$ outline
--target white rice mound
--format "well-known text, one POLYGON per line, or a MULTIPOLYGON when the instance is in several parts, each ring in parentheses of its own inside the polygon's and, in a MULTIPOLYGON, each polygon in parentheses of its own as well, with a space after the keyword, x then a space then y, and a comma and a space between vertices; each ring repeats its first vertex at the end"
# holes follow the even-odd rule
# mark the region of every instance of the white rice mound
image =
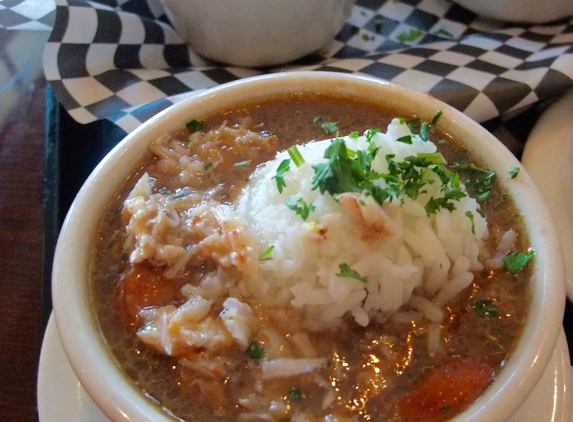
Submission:
MULTIPOLYGON (((314 172, 312 165, 325 162, 324 153, 332 140, 307 143, 298 148, 305 161, 299 168, 293 163, 283 177, 287 187, 279 194, 275 177, 279 163, 290 157, 286 151, 278 153, 276 158, 259 167, 236 203, 236 213, 245 221, 259 242, 259 254, 274 246, 267 260, 260 263, 260 276, 269 286, 268 292, 259 298, 265 304, 282 306, 290 302, 295 308, 303 308, 309 318, 324 326, 338 323, 343 315, 350 312, 358 324, 365 326, 372 320, 384 321, 407 303, 432 321, 438 322, 443 315, 441 307, 470 285, 473 279, 472 271, 483 268, 478 258, 483 241, 488 237, 487 221, 478 213, 479 205, 474 198, 465 197, 455 202, 455 210, 440 209, 437 213, 428 215, 424 208, 430 197, 443 197, 442 184, 437 175, 433 174, 434 183, 425 185, 415 201, 406 196, 383 206, 391 217, 389 233, 368 234, 367 225, 353 217, 330 193, 311 189, 314 172), (306 220, 285 205, 285 200, 301 198, 315 207, 306 220), (340 264, 346 264, 368 281, 340 276, 340 264), (467 214, 468 210, 473 214, 473 223, 467 214)), ((401 119, 393 119, 386 132, 374 134, 371 141, 381 148, 371 166, 375 171, 388 173, 387 154, 395 154, 395 162, 416 154, 437 152, 433 142, 425 142, 418 135, 412 136, 412 144, 395 141, 401 137, 413 134, 401 119)), ((365 136, 343 138, 349 150, 367 149, 368 142, 365 136)))

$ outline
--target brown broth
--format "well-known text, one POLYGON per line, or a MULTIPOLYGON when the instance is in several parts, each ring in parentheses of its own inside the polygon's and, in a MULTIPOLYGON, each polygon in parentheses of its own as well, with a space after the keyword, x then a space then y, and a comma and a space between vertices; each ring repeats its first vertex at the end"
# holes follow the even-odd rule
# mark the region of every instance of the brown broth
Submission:
MULTIPOLYGON (((506 271, 489 272, 485 270, 477 274, 472 285, 446 306, 447 317, 441 332, 448 349, 435 354, 427 353, 427 323, 372 323, 365 329, 346 319, 341 327, 310 335, 310 339, 320 354, 331 357, 330 364, 318 370, 318 375, 336 387, 337 398, 328 412, 322 411, 320 399, 325 393, 312 377, 284 378, 281 382, 257 380, 257 365, 242 350, 225 350, 224 375, 217 377, 203 377, 174 358, 161 355, 135 337, 137 321, 126 324, 118 292, 123 275, 131 270, 122 247, 123 237, 117 234, 122 228, 121 209, 123 201, 143 171, 149 172, 157 181, 156 186, 174 190, 182 187, 171 179, 172 174, 158 167, 157 160, 151 157, 122 188, 103 219, 96 243, 95 268, 92 285, 94 309, 103 334, 119 364, 134 384, 176 420, 224 421, 237 419, 242 410, 237 404, 258 382, 267 396, 286 404, 284 420, 303 408, 320 420, 333 413, 347 420, 384 420, 402 422, 412 421, 400 415, 404 395, 429 373, 431 368, 444 366, 461 355, 466 361, 486 363, 497 374, 512 351, 523 326, 528 311, 530 270, 526 268, 515 277, 506 271), (500 317, 492 319, 475 317, 470 304, 479 299, 488 299, 499 305, 500 317), (302 400, 288 394, 301 390, 302 400)), ((189 116, 205 120, 205 132, 227 121, 231 126, 248 115, 254 127, 276 138, 275 150, 283 150, 294 144, 334 137, 320 126, 320 122, 336 122, 341 135, 376 127, 384 129, 393 117, 401 115, 399 111, 382 109, 376 104, 319 95, 298 95, 294 98, 279 99, 258 105, 249 105, 212 116, 189 116), (323 116, 318 123, 314 121, 317 116, 323 116)), ((196 186, 222 202, 233 202, 256 165, 273 158, 275 149, 258 149, 248 166, 240 167, 228 165, 219 177, 198 179, 196 186)), ((490 227, 489 249, 495 249, 499 236, 510 228, 518 229, 520 250, 527 250, 527 241, 520 218, 512 201, 504 198, 504 192, 497 184, 484 208, 490 227)), ((174 291, 187 283, 193 283, 214 269, 213 263, 207 261, 172 281, 174 291)), ((449 162, 454 162, 462 149, 453 139, 444 144, 436 143, 449 162)), ((294 329, 288 326, 278 326, 269 310, 262 322, 286 335, 294 329)), ((448 420, 461 410, 443 406, 433 420, 448 420)), ((173 135, 180 140, 188 139, 190 131, 183 130, 173 135)), ((235 162, 243 157, 231 149, 229 156, 237 155, 235 162)), ((431 140, 437 142, 441 134, 434 133, 431 140)), ((173 303, 181 303, 182 298, 174 298, 173 303)))

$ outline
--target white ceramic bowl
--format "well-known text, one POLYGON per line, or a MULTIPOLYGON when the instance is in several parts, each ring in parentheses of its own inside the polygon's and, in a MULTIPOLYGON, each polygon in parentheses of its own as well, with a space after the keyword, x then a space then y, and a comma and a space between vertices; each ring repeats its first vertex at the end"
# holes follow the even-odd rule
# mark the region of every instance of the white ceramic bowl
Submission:
POLYGON ((563 18, 569 16, 573 16, 573 0, 452 0, 479 15, 502 21, 526 23, 544 23, 563 18))
POLYGON ((53 275, 53 298, 56 321, 64 348, 72 366, 82 384, 95 402, 112 421, 132 421, 145 422, 169 420, 136 391, 117 368, 100 335, 92 312, 88 290, 91 247, 97 225, 105 208, 120 185, 142 159, 151 141, 184 125, 190 116, 202 116, 236 103, 279 94, 309 91, 347 94, 379 98, 381 102, 396 105, 406 114, 416 114, 429 121, 439 109, 444 112, 438 123, 443 131, 464 142, 465 146, 480 160, 497 173, 500 182, 507 187, 524 219, 536 256, 535 272, 532 285, 532 300, 529 318, 515 350, 496 380, 476 402, 453 421, 503 421, 512 415, 533 389, 552 355, 561 327, 565 297, 563 264, 558 239, 543 200, 528 174, 523 170, 516 179, 510 181, 508 169, 521 163, 492 135, 466 116, 432 97, 383 81, 335 73, 309 72, 294 72, 246 79, 213 89, 175 105, 151 119, 125 138, 96 168, 78 194, 69 212, 61 232, 56 250, 53 275))
POLYGON ((255 67, 282 64, 304 56, 322 48, 337 34, 352 11, 354 0, 167 0, 163 0, 168 15, 180 35, 194 51, 208 58, 240 67, 255 67))

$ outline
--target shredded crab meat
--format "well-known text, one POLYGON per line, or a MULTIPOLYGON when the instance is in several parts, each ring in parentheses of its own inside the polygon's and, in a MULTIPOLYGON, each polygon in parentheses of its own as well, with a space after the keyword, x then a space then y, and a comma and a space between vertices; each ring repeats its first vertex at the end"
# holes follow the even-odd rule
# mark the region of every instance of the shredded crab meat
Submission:
POLYGON ((185 139, 171 135, 164 135, 150 145, 150 150, 158 157, 157 170, 171 175, 181 185, 192 186, 198 188, 217 180, 220 168, 228 168, 235 164, 238 156, 243 160, 255 160, 259 157, 261 152, 275 151, 278 145, 277 137, 262 132, 263 128, 255 125, 252 118, 247 116, 237 124, 225 120, 218 126, 206 132, 200 131, 194 132, 185 139))
POLYGON ((505 232, 498 243, 497 252, 495 256, 487 261, 487 265, 491 268, 496 269, 503 268, 504 265, 502 260, 514 247, 517 241, 517 233, 512 229, 505 232))
POLYGON ((354 222, 363 228, 364 233, 371 237, 373 232, 382 236, 395 236, 400 234, 400 230, 402 226, 400 205, 396 202, 385 202, 381 205, 370 195, 366 195, 363 193, 348 192, 337 195, 336 198, 342 207, 354 222))
POLYGON ((215 353, 233 344, 238 344, 243 350, 247 348, 253 333, 257 327, 257 321, 250 306, 234 298, 227 298, 219 315, 213 315, 213 301, 207 300, 200 296, 192 296, 182 306, 176 307, 172 305, 142 310, 139 315, 144 319, 145 324, 137 333, 138 337, 147 344, 155 348, 162 353, 172 356, 184 355, 187 351, 200 349, 211 353, 215 353))
POLYGON ((190 261, 200 261, 210 258, 223 267, 235 266, 239 271, 255 279, 258 272, 258 245, 246 224, 236 216, 230 206, 211 200, 201 198, 198 194, 191 192, 179 194, 152 193, 153 181, 146 172, 140 179, 124 203, 122 215, 126 223, 127 238, 123 248, 130 253, 130 260, 132 264, 147 260, 155 265, 168 267, 165 274, 169 279, 182 274, 190 261))
POLYGON ((306 359, 304 358, 279 358, 272 360, 266 360, 261 364, 262 372, 262 378, 267 379, 279 377, 287 377, 311 372, 325 365, 327 360, 323 358, 306 359))

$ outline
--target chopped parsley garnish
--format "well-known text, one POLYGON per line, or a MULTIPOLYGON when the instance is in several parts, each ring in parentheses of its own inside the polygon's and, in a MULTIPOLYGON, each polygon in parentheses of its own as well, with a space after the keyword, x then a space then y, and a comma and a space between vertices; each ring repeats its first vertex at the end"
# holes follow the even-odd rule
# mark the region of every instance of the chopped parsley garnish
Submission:
POLYGON ((272 178, 276 180, 277 186, 279 193, 282 193, 283 189, 286 185, 283 176, 286 172, 290 170, 290 166, 291 160, 289 159, 284 159, 279 165, 277 169, 276 174, 272 178))
POLYGON ((259 260, 260 262, 264 262, 269 261, 273 259, 270 255, 274 249, 274 245, 271 245, 260 255, 259 260))
POLYGON ((458 200, 466 196, 460 189, 456 189, 446 192, 444 197, 436 198, 431 197, 427 204, 426 203, 425 209, 428 215, 435 213, 441 208, 448 209, 446 210, 453 211, 456 209, 455 205, 451 200, 458 200))
POLYGON ((202 130, 204 127, 204 123, 203 121, 199 121, 195 119, 192 120, 186 124, 187 129, 194 132, 202 130))
POLYGON ((515 179, 519 173, 520 169, 519 167, 513 167, 508 170, 511 176, 511 179, 515 179))
POLYGON ((379 150, 372 141, 367 150, 349 151, 346 146, 343 139, 333 139, 323 156, 329 161, 312 166, 315 172, 312 182, 312 189, 319 189, 321 193, 328 192, 333 196, 347 192, 358 192, 370 195, 380 204, 405 194, 415 200, 425 184, 434 182, 433 173, 439 177, 444 186, 442 190, 444 196, 437 198, 432 197, 426 206, 427 213, 432 214, 443 208, 454 211, 455 207, 453 202, 467 195, 461 190, 458 175, 445 167, 446 161, 440 153, 423 153, 416 156, 410 156, 399 162, 395 161, 393 155, 385 156, 388 163, 388 173, 379 173, 371 169, 371 164, 379 150), (376 182, 381 178, 385 183, 376 182))
POLYGON ((450 38, 454 37, 453 36, 453 34, 443 28, 440 28, 434 32, 434 35, 442 36, 450 38))
POLYGON ((381 129, 377 128, 372 128, 374 129, 369 129, 365 132, 365 136, 368 143, 371 143, 372 141, 373 136, 381 132, 381 129))
POLYGON ((418 152, 417 157, 423 159, 426 163, 430 164, 439 165, 446 165, 447 163, 444 157, 441 153, 419 153, 418 152))
POLYGON ((321 126, 325 132, 326 133, 333 133, 337 131, 338 130, 337 126, 337 122, 325 122, 321 124, 321 126))
POLYGON ((375 39, 376 38, 372 35, 366 34, 368 33, 363 33, 362 36, 363 41, 371 41, 375 39))
POLYGON ((511 273, 515 275, 521 271, 532 257, 534 256, 534 252, 531 248, 528 252, 518 252, 512 253, 503 258, 502 260, 505 266, 511 273))
POLYGON ((302 389, 296 388, 288 392, 286 396, 287 400, 292 401, 299 401, 303 399, 303 394, 301 390, 302 389))
POLYGON ((211 163, 206 163, 204 166, 204 170, 206 171, 210 169, 212 166, 213 168, 213 164, 211 163))
POLYGON ((405 42, 414 41, 419 38, 422 34, 420 30, 413 28, 408 31, 406 31, 398 35, 397 39, 401 42, 405 42))
POLYGON ((261 343, 256 341, 252 341, 249 345, 247 349, 247 353, 250 358, 255 360, 259 360, 265 357, 266 353, 261 343))
POLYGON ((251 160, 247 160, 243 161, 233 164, 233 167, 243 167, 248 166, 251 162, 251 160))
POLYGON ((287 151, 293 162, 297 167, 300 167, 305 161, 301 154, 296 145, 288 149, 287 151))
POLYGON ((422 122, 420 126, 420 131, 419 135, 421 139, 425 142, 426 142, 429 140, 430 132, 430 127, 428 123, 426 122, 422 122))
POLYGON ((467 175, 465 180, 465 184, 471 197, 475 197, 478 203, 484 203, 489 198, 496 177, 496 173, 487 169, 483 169, 469 163, 464 159, 454 162, 453 168, 460 171, 466 171, 467 175))
POLYGON ((407 124, 408 127, 413 134, 418 133, 420 127, 421 121, 419 118, 415 118, 410 121, 407 124))
MULTIPOLYGON (((415 118, 408 122, 407 125, 413 134, 419 134, 420 138, 424 141, 428 141, 433 130, 443 112, 440 109, 434 116, 430 123, 423 121, 422 122, 419 118, 415 118)), ((400 123, 404 123, 402 119, 400 123)))
POLYGON ((349 155, 343 139, 339 138, 332 141, 329 147, 325 150, 324 157, 330 160, 326 163, 321 163, 312 166, 315 172, 312 182, 312 190, 319 188, 321 193, 327 191, 333 195, 346 192, 362 192, 362 188, 361 183, 367 181, 367 175, 365 170, 357 158, 353 160, 349 155))
POLYGON ((340 263, 339 266, 340 273, 336 274, 338 277, 345 278, 352 278, 360 281, 366 284, 368 281, 367 277, 362 276, 356 271, 352 269, 349 265, 345 263, 340 263))
POLYGON ((472 306, 473 312, 475 316, 482 318, 497 318, 499 314, 498 306, 494 304, 491 300, 476 300, 472 306))
POLYGON ((313 123, 320 123, 321 128, 325 131, 326 134, 338 132, 337 122, 331 121, 324 121, 324 117, 322 116, 317 116, 313 119, 313 123))
POLYGON ((311 204, 307 204, 303 198, 298 198, 300 199, 295 199, 285 200, 285 203, 289 209, 295 211, 297 215, 300 215, 303 220, 306 220, 311 212, 315 210, 315 206, 311 204))
POLYGON ((472 212, 470 211, 468 211, 464 214, 470 219, 471 223, 471 228, 472 234, 476 235, 475 234, 475 229, 474 216, 472 212))
POLYGON ((372 20, 372 22, 377 33, 381 33, 380 32, 383 26, 383 20, 382 16, 378 15, 376 15, 372 20))
POLYGON ((407 144, 412 144, 412 137, 411 135, 407 135, 396 139, 397 142, 401 142, 407 144))
POLYGON ((438 110, 438 111, 433 118, 430 124, 431 126, 435 126, 437 123, 443 112, 441 111, 443 110, 438 110))

